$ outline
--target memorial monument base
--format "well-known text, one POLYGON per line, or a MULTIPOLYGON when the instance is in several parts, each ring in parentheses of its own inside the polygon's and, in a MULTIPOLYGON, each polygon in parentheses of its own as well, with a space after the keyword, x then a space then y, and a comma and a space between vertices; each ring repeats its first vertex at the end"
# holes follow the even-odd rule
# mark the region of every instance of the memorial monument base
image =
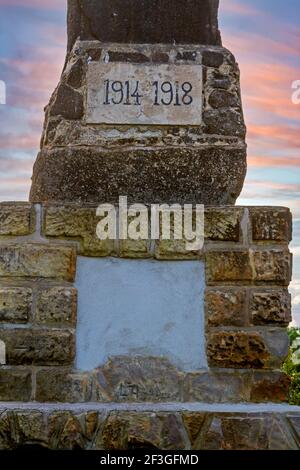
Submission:
POLYGON ((0 208, 0 339, 6 353, 0 370, 0 449, 36 444, 55 449, 118 449, 141 448, 172 449, 296 449, 299 444, 300 408, 287 406, 289 379, 280 371, 289 346, 286 328, 290 321, 290 296, 287 290, 291 275, 291 257, 288 246, 291 236, 291 215, 289 209, 277 207, 206 207, 205 212, 205 243, 201 252, 186 251, 185 240, 140 240, 100 241, 96 235, 97 222, 96 207, 65 204, 37 205, 26 203, 1 203, 0 208), (135 279, 135 290, 127 279, 135 279), (190 358, 182 353, 190 350, 190 358), (183 326, 181 315, 187 320, 183 326), (132 275, 126 277, 129 268, 132 275))

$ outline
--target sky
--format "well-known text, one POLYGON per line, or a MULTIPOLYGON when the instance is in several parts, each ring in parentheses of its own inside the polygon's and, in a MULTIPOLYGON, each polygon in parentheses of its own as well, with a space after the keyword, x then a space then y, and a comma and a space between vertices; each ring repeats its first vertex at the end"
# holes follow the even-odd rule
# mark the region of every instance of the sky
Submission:
MULTIPOLYGON (((291 246, 294 256, 294 267, 293 280, 290 288, 293 298, 293 322, 300 325, 300 105, 292 104, 292 82, 300 79, 300 0, 220 0, 220 11, 219 16, 223 45, 234 53, 241 69, 241 83, 245 117, 248 130, 248 171, 244 188, 237 204, 244 205, 277 205, 291 208, 294 219, 293 241, 291 246)), ((28 200, 32 167, 38 151, 43 121, 43 109, 58 82, 64 61, 66 46, 66 0, 0 0, 0 79, 7 84, 7 105, 0 105, 0 200, 28 200)))

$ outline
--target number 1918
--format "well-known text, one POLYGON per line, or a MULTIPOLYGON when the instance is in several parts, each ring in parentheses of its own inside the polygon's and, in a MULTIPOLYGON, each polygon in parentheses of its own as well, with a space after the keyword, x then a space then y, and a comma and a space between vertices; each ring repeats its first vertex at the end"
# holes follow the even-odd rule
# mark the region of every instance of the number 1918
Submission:
MULTIPOLYGON (((165 106, 179 106, 183 105, 188 106, 193 103, 193 98, 191 94, 193 87, 191 83, 187 81, 181 84, 177 81, 174 83, 167 81, 162 82, 156 81, 152 83, 153 105, 158 106, 162 105, 165 106)), ((137 106, 141 105, 141 100, 144 96, 139 93, 140 82, 128 80, 123 82, 121 81, 105 80, 104 99, 104 105, 121 105, 119 104, 137 106)))

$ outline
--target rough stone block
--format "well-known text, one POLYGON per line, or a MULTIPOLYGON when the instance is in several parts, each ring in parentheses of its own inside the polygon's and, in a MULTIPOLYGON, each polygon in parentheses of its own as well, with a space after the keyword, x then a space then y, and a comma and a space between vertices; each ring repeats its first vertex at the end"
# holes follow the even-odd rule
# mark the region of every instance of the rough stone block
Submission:
POLYGON ((206 255, 206 275, 208 283, 219 282, 251 281, 253 277, 252 267, 250 263, 250 259, 249 252, 244 250, 245 251, 240 251, 208 252, 206 255))
POLYGON ((61 84, 58 88, 53 98, 53 102, 51 102, 49 107, 51 116, 56 116, 58 115, 71 120, 80 120, 83 116, 84 110, 83 99, 83 95, 77 91, 73 90, 72 88, 65 84, 61 84))
POLYGON ((4 341, 6 345, 7 365, 23 365, 27 364, 40 365, 67 365, 72 363, 75 355, 75 341, 74 334, 67 330, 55 330, 27 329, 2 329, 0 332, 0 340, 4 341))
POLYGON ((30 277, 63 279, 67 281, 73 281, 75 276, 76 256, 75 249, 64 246, 40 244, 17 244, 13 245, 9 244, 0 246, 0 277, 22 277, 26 278, 30 277))
POLYGON ((150 246, 150 240, 135 240, 129 239, 127 240, 120 240, 119 243, 120 257, 124 258, 139 259, 143 259, 152 257, 150 246))
POLYGON ((206 322, 209 327, 226 326, 246 326, 247 322, 246 317, 246 291, 243 289, 207 289, 205 296, 205 306, 206 322))
POLYGON ((0 401, 29 401, 31 397, 31 389, 32 385, 31 372, 27 370, 14 369, 6 368, 0 368, 0 401))
POLYGON ((235 282, 242 281, 246 283, 253 281, 257 283, 266 282, 282 285, 288 285, 291 279, 291 272, 292 258, 290 253, 285 249, 278 249, 262 250, 258 251, 250 249, 249 251, 222 251, 208 252, 206 256, 206 274, 208 283, 221 282, 235 282))
POLYGON ((86 256, 109 256, 115 253, 114 244, 114 240, 100 240, 97 236, 96 231, 98 222, 100 221, 100 217, 96 217, 96 207, 86 208, 67 205, 62 206, 49 206, 45 208, 44 231, 46 236, 53 237, 64 237, 80 240, 80 247, 79 254, 86 256))
POLYGON ((289 341, 285 330, 275 329, 266 329, 262 331, 212 331, 207 334, 207 351, 209 364, 214 367, 240 368, 256 368, 256 369, 280 367, 282 364, 287 354, 289 341))
POLYGON ((250 209, 250 215, 252 227, 252 238, 256 241, 264 241, 283 242, 288 243, 292 238, 292 215, 289 209, 280 207, 276 208, 270 207, 254 207, 250 209))
POLYGON ((102 438, 105 450, 122 450, 148 448, 152 449, 171 450, 178 450, 185 449, 186 445, 185 431, 182 428, 180 417, 176 414, 172 413, 145 413, 131 412, 111 412, 104 424, 102 434, 102 438))
POLYGON ((291 280, 292 270, 292 255, 286 250, 265 250, 263 251, 255 251, 251 253, 251 263, 253 263, 254 269, 254 280, 259 282, 260 281, 274 283, 288 286, 291 280))
POLYGON ((182 376, 175 367, 170 364, 168 360, 162 358, 137 356, 133 357, 121 356, 110 359, 103 368, 99 369, 96 374, 96 379, 94 387, 94 399, 98 399, 98 394, 102 397, 103 393, 110 397, 112 401, 121 402, 141 402, 146 401, 150 402, 179 401, 181 398, 181 386, 182 376))
POLYGON ((205 223, 204 227, 205 231, 205 239, 211 241, 227 241, 238 242, 240 237, 240 224, 243 211, 241 208, 237 208, 233 207, 229 208, 217 208, 205 208, 205 223))
POLYGON ((73 288, 61 287, 53 287, 40 291, 38 294, 36 306, 36 321, 42 324, 76 326, 77 304, 77 290, 73 288))
POLYGON ((38 371, 36 377, 36 394, 35 399, 40 402, 56 402, 73 403, 77 402, 79 403, 89 401, 91 397, 91 378, 89 374, 85 373, 78 373, 62 368, 46 368, 38 371))
POLYGON ((291 321, 291 296, 287 289, 278 289, 268 290, 270 289, 263 291, 255 291, 250 293, 250 306, 249 308, 250 322, 255 325, 276 324, 283 326, 287 326, 291 321))
POLYGON ((195 401, 213 403, 248 402, 250 397, 250 389, 251 373, 239 370, 240 371, 212 370, 209 372, 191 373, 186 375, 184 383, 184 393, 183 402, 195 401))
POLYGON ((31 315, 32 297, 32 290, 28 288, 18 287, 4 287, 0 289, 0 322, 7 323, 27 323, 31 315))
POLYGON ((31 204, 18 202, 19 203, 10 203, 4 202, 0 204, 0 236, 25 236, 30 234, 34 232, 35 226, 35 209, 31 204))
POLYGON ((128 202, 139 203, 183 203, 214 205, 234 203, 241 191, 246 172, 246 147, 230 148, 223 146, 207 147, 206 145, 199 147, 166 146, 162 148, 142 148, 114 150, 113 152, 94 147, 76 148, 75 146, 50 150, 44 148, 40 153, 35 164, 30 200, 34 202, 42 202, 53 203, 61 201, 97 204, 104 203, 119 203, 119 195, 128 195, 128 202))
POLYGON ((251 392, 250 401, 259 403, 266 402, 288 402, 288 394, 290 383, 290 378, 286 375, 280 371, 264 372, 254 371, 252 384, 251 388, 251 392))
POLYGON ((245 415, 239 416, 234 415, 225 416, 215 415, 211 421, 209 428, 204 438, 201 443, 201 450, 292 450, 296 450, 297 446, 288 428, 282 421, 282 419, 271 414, 265 415, 255 415, 249 416, 245 415))
POLYGON ((155 3, 143 0, 103 0, 99 2, 83 1, 79 3, 74 0, 68 0, 68 51, 72 48, 77 38, 84 40, 94 39, 107 43, 129 43, 146 44, 153 43, 172 44, 176 43, 183 44, 202 44, 217 45, 221 43, 220 33, 218 29, 218 0, 188 0, 186 7, 182 9, 182 0, 157 0, 155 3))

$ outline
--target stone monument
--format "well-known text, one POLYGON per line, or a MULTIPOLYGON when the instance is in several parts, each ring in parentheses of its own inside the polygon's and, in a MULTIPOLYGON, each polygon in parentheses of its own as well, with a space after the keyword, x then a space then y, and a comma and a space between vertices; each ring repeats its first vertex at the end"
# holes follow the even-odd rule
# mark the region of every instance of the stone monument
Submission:
POLYGON ((300 408, 287 405, 289 379, 280 371, 289 347, 286 329, 292 316, 288 288, 291 276, 291 256, 288 248, 292 225, 290 209, 279 207, 240 207, 234 205, 243 185, 246 169, 246 148, 238 66, 231 52, 222 47, 218 23, 218 0, 68 0, 68 51, 61 79, 46 108, 41 149, 34 167, 30 203, 1 203, 0 208, 0 366, 0 448, 9 449, 35 443, 53 449, 261 449, 299 449, 300 408), (204 204, 205 246, 193 251, 187 249, 186 240, 143 237, 100 240, 97 234, 100 203, 117 206, 122 195, 131 204, 144 204, 150 213, 150 204, 204 204))

